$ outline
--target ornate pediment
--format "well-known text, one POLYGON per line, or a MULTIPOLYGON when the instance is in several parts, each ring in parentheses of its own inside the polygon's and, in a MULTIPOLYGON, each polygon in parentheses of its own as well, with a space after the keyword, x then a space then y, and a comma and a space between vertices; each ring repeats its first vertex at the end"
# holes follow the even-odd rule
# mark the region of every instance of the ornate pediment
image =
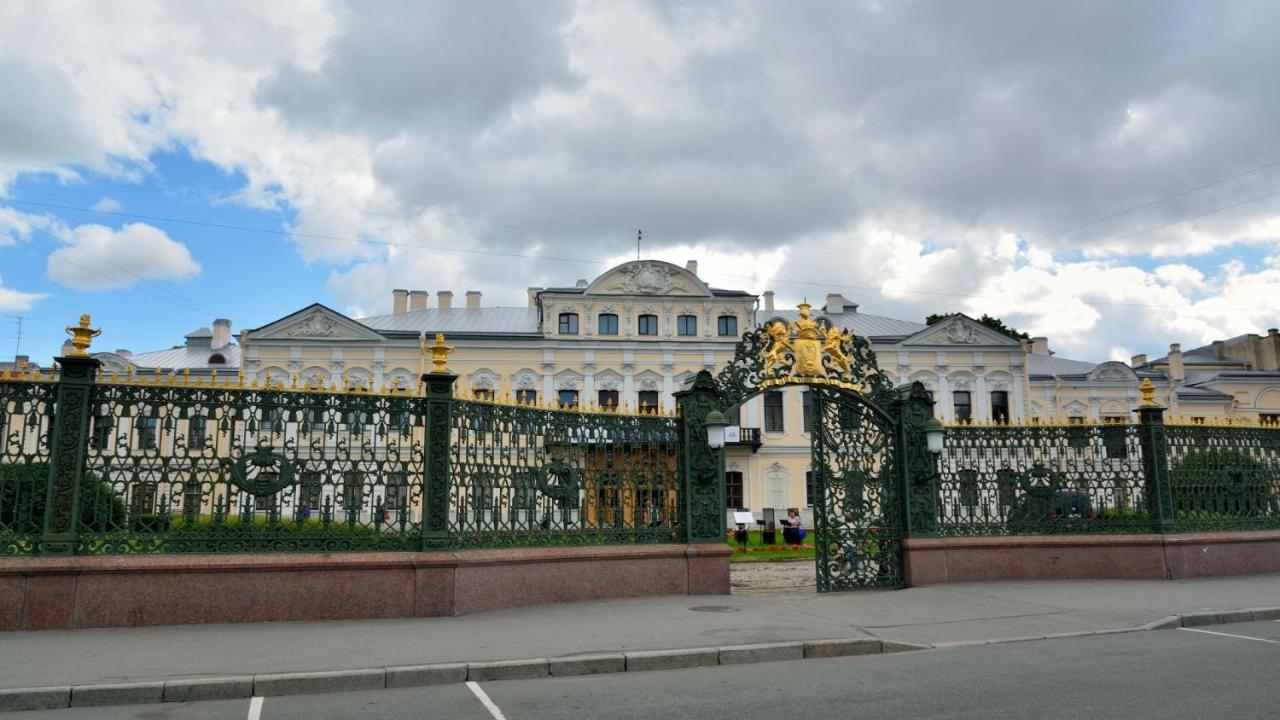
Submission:
POLYGON ((1020 346, 1019 341, 997 332, 962 314, 955 314, 908 337, 900 343, 905 346, 1003 346, 1016 347, 1020 346))
POLYGON ((1127 381, 1137 382, 1136 373, 1126 364, 1115 361, 1110 361, 1099 364, 1088 372, 1089 380, 1126 382, 1127 381))
POLYGON ((344 340, 383 340, 380 334, 352 319, 320 304, 315 304, 260 328, 250 331, 250 342, 266 340, 296 340, 300 341, 315 340, 323 341, 344 340))
POLYGON ((697 296, 710 297, 712 294, 708 286, 695 275, 687 270, 666 262, 650 260, 641 260, 627 263, 611 269, 600 276, 586 288, 585 295, 642 295, 665 296, 697 296))

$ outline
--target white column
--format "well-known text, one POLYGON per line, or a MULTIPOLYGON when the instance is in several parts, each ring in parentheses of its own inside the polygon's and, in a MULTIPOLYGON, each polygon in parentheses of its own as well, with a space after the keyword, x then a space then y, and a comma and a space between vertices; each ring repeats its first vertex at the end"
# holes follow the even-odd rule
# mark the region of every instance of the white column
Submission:
POLYGON ((1017 373, 1013 377, 1011 381, 1011 421, 1015 422, 1022 422, 1026 416, 1026 411, 1023 392, 1023 386, 1024 380, 1021 374, 1017 373))
POLYGON ((985 371, 975 368, 976 375, 975 392, 977 396, 974 400, 974 415, 975 419, 984 420, 990 420, 992 416, 991 412, 990 399, 986 384, 985 371))
POLYGON ((954 420, 954 411, 951 393, 948 380, 944 371, 940 370, 938 375, 936 404, 942 420, 949 422, 954 420))
POLYGON ((555 405, 559 401, 555 393, 554 382, 554 364, 543 363, 543 383, 542 398, 543 402, 555 405))
POLYGON ((671 409, 674 405, 674 387, 673 366, 669 364, 663 364, 663 384, 661 404, 664 409, 671 409))
POLYGON ((344 385, 342 373, 344 367, 343 358, 343 353, 341 348, 335 348, 333 351, 331 365, 331 376, 330 380, 331 384, 341 387, 344 385))
POLYGON ((596 394, 594 371, 594 364, 584 364, 583 392, 579 399, 580 405, 584 408, 588 408, 593 403, 598 401, 596 394))
POLYGON ((622 395, 619 402, 629 404, 633 407, 637 406, 638 397, 635 385, 635 369, 634 365, 630 363, 623 364, 624 377, 622 395))

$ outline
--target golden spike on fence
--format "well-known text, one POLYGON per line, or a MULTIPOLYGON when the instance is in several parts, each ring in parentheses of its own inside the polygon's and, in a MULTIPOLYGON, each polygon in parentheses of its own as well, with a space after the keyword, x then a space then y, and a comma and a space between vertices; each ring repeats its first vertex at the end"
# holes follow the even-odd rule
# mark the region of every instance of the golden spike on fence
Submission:
POLYGON ((210 387, 216 387, 217 385, 218 372, 217 369, 212 369, 210 379, 210 387))
POLYGON ((185 387, 190 385, 190 368, 184 368, 182 376, 182 383, 185 387))

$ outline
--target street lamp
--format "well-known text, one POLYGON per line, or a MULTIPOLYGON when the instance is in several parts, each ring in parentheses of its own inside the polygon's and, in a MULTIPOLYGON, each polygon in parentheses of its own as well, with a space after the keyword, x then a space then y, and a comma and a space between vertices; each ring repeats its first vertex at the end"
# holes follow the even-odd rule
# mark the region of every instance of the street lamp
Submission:
POLYGON ((725 415, 717 410, 713 410, 706 416, 705 423, 707 431, 707 442, 709 447, 715 450, 723 448, 725 444, 725 428, 728 424, 725 415))
POLYGON ((936 417, 930 419, 925 425, 925 430, 927 442, 927 446, 930 453, 937 455, 941 453, 944 445, 945 429, 941 422, 936 417))

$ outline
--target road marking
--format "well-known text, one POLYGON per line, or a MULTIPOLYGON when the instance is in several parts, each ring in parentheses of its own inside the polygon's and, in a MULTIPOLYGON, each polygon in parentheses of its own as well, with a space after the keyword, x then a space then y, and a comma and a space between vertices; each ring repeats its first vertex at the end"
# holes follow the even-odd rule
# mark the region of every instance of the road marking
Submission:
POLYGON ((1196 632, 1214 635, 1234 638, 1251 640, 1261 642, 1273 644, 1280 644, 1280 641, 1226 633, 1212 631, 1195 628, 1179 628, 1179 629, 1192 632, 1196 632))
POLYGON ((473 681, 467 681, 466 685, 492 715, 495 720, 507 720, 502 712, 479 685, 473 681))
POLYGON ((264 698, 260 696, 253 696, 250 703, 247 720, 258 720, 260 719, 264 698))

